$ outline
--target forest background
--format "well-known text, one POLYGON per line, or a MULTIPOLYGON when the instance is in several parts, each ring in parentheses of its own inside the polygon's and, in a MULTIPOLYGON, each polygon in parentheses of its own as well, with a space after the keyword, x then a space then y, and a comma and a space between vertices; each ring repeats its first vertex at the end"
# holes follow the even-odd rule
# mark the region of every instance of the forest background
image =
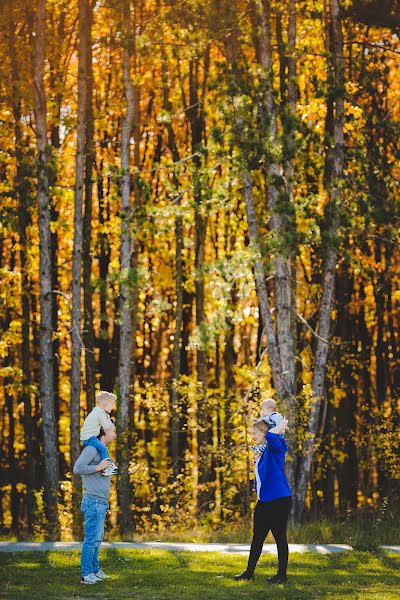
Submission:
POLYGON ((0 16, 0 183, 1 205, 0 246, 0 352, 2 384, 0 388, 0 527, 4 534, 66 538, 80 534, 80 481, 71 476, 71 466, 80 453, 79 430, 100 388, 117 393, 117 442, 111 449, 121 474, 113 480, 110 525, 116 535, 173 535, 246 536, 254 497, 252 486, 251 424, 265 395, 272 395, 290 422, 287 472, 294 494, 293 523, 329 522, 343 524, 359 519, 376 535, 387 521, 393 538, 399 502, 399 369, 399 227, 400 9, 397 0, 337 0, 2 0, 0 16))

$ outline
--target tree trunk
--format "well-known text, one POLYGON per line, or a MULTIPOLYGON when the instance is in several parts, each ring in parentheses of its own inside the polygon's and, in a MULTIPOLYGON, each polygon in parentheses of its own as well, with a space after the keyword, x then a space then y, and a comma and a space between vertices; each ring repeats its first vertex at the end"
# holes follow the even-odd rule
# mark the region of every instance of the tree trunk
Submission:
POLYGON ((95 338, 93 320, 92 289, 91 283, 92 265, 91 243, 92 235, 92 203, 93 181, 94 149, 93 139, 94 135, 93 92, 92 38, 91 31, 93 18, 91 5, 87 4, 87 93, 85 151, 85 204, 83 222, 83 238, 82 247, 83 269, 84 328, 83 337, 85 357, 86 389, 86 402, 88 412, 92 409, 95 403, 95 357, 94 352, 95 338))
POLYGON ((123 79, 126 102, 126 113, 123 121, 121 143, 121 194, 122 198, 121 219, 121 237, 120 260, 121 277, 120 286, 120 346, 118 372, 118 410, 117 419, 118 441, 118 461, 120 473, 117 483, 117 488, 119 509, 118 520, 119 530, 122 535, 127 533, 130 527, 130 508, 129 449, 129 401, 131 381, 132 339, 131 301, 132 293, 132 272, 131 265, 133 241, 131 237, 132 208, 130 186, 130 141, 136 115, 138 110, 137 101, 130 73, 133 37, 131 25, 131 19, 130 0, 125 0, 123 6, 123 79))
POLYGON ((27 228, 32 220, 29 211, 31 196, 25 189, 24 172, 22 168, 24 154, 23 150, 24 146, 21 124, 21 102, 19 86, 20 82, 19 71, 16 57, 15 36, 15 25, 13 17, 12 2, 9 0, 9 45, 11 69, 13 82, 13 106, 15 149, 17 168, 14 183, 19 202, 19 208, 18 212, 21 282, 22 331, 21 354, 22 386, 21 397, 24 407, 23 425, 24 429, 26 456, 25 476, 26 480, 26 507, 28 532, 32 533, 33 529, 35 506, 34 488, 35 484, 35 465, 33 441, 32 412, 30 389, 31 380, 30 365, 30 296, 31 288, 27 261, 28 251, 27 228))
MULTIPOLYGON (((83 221, 82 216, 82 205, 85 165, 85 154, 86 146, 85 142, 87 111, 87 82, 89 30, 88 10, 89 10, 88 0, 79 0, 79 47, 78 70, 78 105, 75 180, 74 218, 74 233, 72 275, 71 362, 70 434, 71 468, 80 454, 80 403, 81 381, 81 351, 82 341, 81 318, 81 286, 83 221)), ((73 481, 73 531, 78 534, 80 524, 79 502, 81 491, 80 477, 72 475, 73 481)))
POLYGON ((333 73, 330 93, 334 103, 333 134, 333 146, 328 149, 327 162, 328 174, 326 181, 328 186, 329 198, 325 211, 326 224, 327 228, 326 233, 325 255, 322 285, 322 296, 319 310, 318 329, 318 337, 315 342, 316 346, 312 384, 312 402, 307 427, 307 437, 302 450, 302 455, 299 462, 299 475, 297 485, 295 504, 295 519, 300 520, 303 514, 310 469, 314 453, 314 442, 317 431, 322 394, 326 372, 328 349, 328 342, 330 335, 331 314, 333 303, 338 237, 337 229, 339 220, 338 207, 340 196, 341 182, 343 178, 344 146, 344 76, 343 35, 338 0, 329 0, 330 14, 330 34, 331 46, 327 49, 330 53, 332 62, 331 67, 333 73))
MULTIPOLYGON (((98 340, 99 352, 98 370, 100 374, 100 386, 102 390, 112 391, 115 377, 111 357, 111 352, 109 334, 109 325, 107 313, 108 281, 108 274, 111 257, 111 251, 110 242, 104 226, 108 219, 109 209, 109 201, 108 192, 104 193, 104 159, 101 155, 97 178, 98 218, 100 226, 98 237, 98 255, 100 282, 99 288, 100 304, 100 328, 98 340)), ((107 135, 105 132, 102 144, 102 148, 107 149, 107 135)))
POLYGON ((264 268, 261 255, 261 247, 258 228, 252 189, 252 181, 250 173, 247 171, 242 175, 244 186, 244 194, 249 232, 250 240, 257 257, 254 265, 254 269, 256 286, 264 332, 267 340, 268 356, 272 371, 274 385, 280 398, 286 398, 287 392, 284 381, 281 375, 281 364, 278 344, 272 319, 264 268))
POLYGON ((181 435, 180 428, 180 420, 178 411, 179 407, 179 393, 177 387, 180 381, 181 369, 181 350, 180 348, 183 317, 183 297, 182 278, 183 267, 182 263, 183 237, 183 231, 182 216, 177 214, 175 227, 176 241, 175 261, 176 267, 175 282, 176 298, 175 319, 174 340, 172 354, 172 379, 171 402, 171 455, 174 475, 178 474, 180 469, 179 460, 180 462, 179 439, 181 435))
MULTIPOLYGON (((288 154, 286 164, 289 188, 284 184, 284 167, 271 157, 266 159, 264 167, 267 193, 267 202, 270 214, 270 229, 274 236, 275 245, 273 263, 275 302, 276 335, 278 344, 281 369, 280 373, 284 387, 284 395, 278 394, 280 400, 284 401, 286 414, 292 422, 295 418, 295 373, 293 327, 293 314, 292 271, 293 247, 295 236, 295 222, 291 197, 293 173, 293 163, 288 154)), ((256 57, 263 70, 261 81, 262 104, 261 109, 261 126, 272 146, 278 146, 277 109, 274 99, 272 62, 271 25, 271 9, 269 0, 264 0, 260 13, 255 3, 251 2, 252 8, 251 12, 254 31, 256 57)), ((290 42, 293 47, 295 41, 295 17, 293 6, 291 6, 290 21, 290 42)), ((284 129, 284 147, 289 145, 290 134, 287 130, 287 120, 283 115, 284 129)), ((290 95, 291 108, 295 106, 295 82, 291 80, 290 95)), ((294 58, 294 48, 292 48, 291 76, 293 80, 295 73, 293 62, 294 58)), ((286 63, 286 57, 282 58, 286 63)))
POLYGON ((21 399, 24 405, 24 410, 23 423, 25 440, 26 456, 26 503, 28 530, 29 534, 33 532, 33 527, 36 503, 34 494, 36 474, 35 473, 35 463, 36 463, 33 440, 32 408, 31 403, 31 392, 30 387, 31 383, 30 364, 30 297, 29 293, 30 289, 29 268, 27 264, 27 256, 28 252, 27 241, 27 226, 30 220, 30 217, 26 208, 26 199, 21 199, 19 214, 20 244, 21 283, 22 303, 22 333, 21 356, 22 380, 22 390, 21 399))
POLYGON ((52 308, 51 263, 50 202, 49 193, 47 145, 46 98, 44 84, 46 9, 46 0, 37 0, 33 41, 33 90, 38 156, 38 197, 40 248, 40 329, 41 397, 44 447, 45 483, 45 506, 48 525, 48 538, 59 538, 59 526, 57 502, 59 487, 59 475, 55 417, 54 406, 54 379, 52 345, 52 308))
MULTIPOLYGON (((13 380, 9 375, 4 378, 4 389, 5 407, 7 411, 8 419, 7 453, 8 479, 11 485, 10 503, 11 521, 11 529, 14 534, 18 532, 19 528, 19 495, 17 489, 18 467, 15 449, 15 429, 14 406, 14 402, 12 390, 13 384, 13 380)), ((13 363, 12 349, 10 348, 7 355, 4 360, 5 373, 8 368, 12 369, 13 363)), ((7 307, 5 317, 5 331, 8 331, 12 320, 10 307, 7 307)), ((16 264, 15 253, 12 243, 12 246, 9 268, 11 273, 14 272, 16 264)))
MULTIPOLYGON (((49 109, 50 131, 50 137, 52 149, 52 158, 49 178, 50 190, 55 190, 57 183, 57 170, 61 144, 60 139, 60 131, 61 111, 63 96, 63 89, 60 83, 64 77, 62 49, 63 40, 66 33, 65 26, 67 7, 61 6, 59 14, 56 10, 49 13, 50 25, 51 29, 58 38, 58 42, 53 46, 48 58, 50 74, 51 111, 49 109)), ((60 376, 60 339, 58 335, 59 303, 59 295, 56 293, 59 289, 58 259, 59 255, 59 238, 58 228, 53 225, 51 233, 52 275, 52 289, 54 290, 52 302, 53 352, 54 384, 54 400, 59 451, 60 477, 64 478, 65 474, 69 467, 66 463, 65 456, 60 450, 59 428, 60 402, 59 384, 60 376)), ((57 194, 51 194, 51 222, 57 225, 59 214, 57 204, 57 194)))
MULTIPOLYGON (((15 535, 19 530, 19 495, 17 489, 18 468, 14 446, 15 442, 15 428, 14 407, 13 396, 9 389, 13 383, 11 377, 4 377, 4 387, 5 403, 8 415, 8 432, 7 449, 8 475, 7 479, 11 486, 10 510, 11 514, 11 530, 15 535)), ((11 358, 9 355, 5 358, 4 365, 6 368, 12 366, 11 358)), ((12 319, 7 315, 6 320, 10 321, 12 319)))
MULTIPOLYGON (((243 167, 242 180, 250 242, 256 257, 254 268, 255 280, 260 309, 262 323, 267 342, 268 356, 272 372, 273 383, 279 398, 284 399, 290 397, 290 391, 282 374, 280 351, 273 321, 271 315, 271 311, 262 256, 260 239, 252 187, 252 178, 251 173, 246 163, 247 150, 240 136, 242 128, 242 123, 238 122, 234 125, 237 129, 236 142, 243 155, 243 167)), ((224 41, 227 59, 239 90, 244 84, 239 63, 240 45, 238 38, 237 7, 235 3, 235 11, 229 7, 229 34, 224 41)), ((266 43, 263 37, 266 33, 261 30, 261 16, 255 3, 250 0, 250 11, 254 32, 253 36, 255 42, 257 58, 268 74, 272 66, 267 63, 271 58, 266 49, 266 43)), ((264 104, 271 101, 271 94, 267 93, 266 82, 264 88, 264 104)), ((272 113, 272 106, 263 107, 268 109, 268 114, 272 113)))
POLYGON ((340 504, 342 515, 348 510, 357 510, 357 470, 356 451, 354 437, 356 426, 357 396, 357 388, 354 375, 359 358, 358 347, 358 337, 360 329, 357 322, 357 318, 353 315, 350 308, 354 291, 354 278, 350 275, 351 267, 348 261, 345 261, 338 278, 336 293, 338 314, 344 315, 337 324, 337 334, 340 338, 344 352, 336 355, 336 359, 339 365, 340 378, 335 380, 333 384, 344 388, 346 392, 337 410, 336 427, 343 437, 346 456, 345 460, 337 465, 340 496, 340 504))
MULTIPOLYGON (((173 346, 171 355, 172 369, 171 395, 171 454, 173 474, 174 478, 178 475, 182 458, 180 450, 180 439, 182 435, 181 428, 181 419, 179 415, 179 407, 180 395, 178 389, 181 373, 181 343, 183 319, 183 259, 182 255, 183 247, 183 222, 182 215, 178 212, 175 222, 175 236, 176 240, 175 253, 175 296, 176 300, 175 313, 175 322, 173 346)), ((169 96, 168 65, 164 49, 162 51, 163 104, 166 111, 171 112, 172 108, 169 96)), ((167 124, 168 138, 168 144, 172 157, 174 163, 178 163, 180 159, 173 127, 171 122, 167 124)), ((179 181, 176 173, 173 173, 173 180, 176 190, 178 207, 180 206, 179 185, 179 181)), ((172 196, 171 200, 175 200, 172 196)))
MULTIPOLYGON (((195 211, 195 275, 196 321, 200 344, 196 352, 196 363, 198 402, 197 416, 198 420, 198 450, 200 457, 199 475, 202 482, 207 481, 209 466, 208 454, 206 447, 210 440, 210 436, 208 420, 207 395, 207 354, 205 332, 205 314, 204 265, 205 241, 206 234, 207 220, 204 213, 202 184, 200 171, 201 167, 201 157, 197 154, 193 160, 194 167, 193 180, 195 211)), ((204 107, 204 92, 208 73, 209 59, 209 49, 207 49, 204 58, 204 79, 202 83, 203 94, 200 88, 200 58, 189 62, 189 106, 186 110, 191 129, 191 146, 192 154, 199 153, 205 134, 204 107)))
MULTIPOLYGON (((297 97, 296 64, 296 0, 287 0, 288 14, 287 44, 279 44, 281 69, 281 87, 280 110, 283 134, 282 135, 284 190, 279 200, 280 226, 279 242, 280 258, 277 257, 275 280, 278 335, 283 373, 287 372, 286 388, 290 390, 291 398, 283 410, 289 409, 287 415, 294 425, 297 417, 297 409, 296 392, 297 394, 295 355, 298 351, 297 346, 296 281, 296 220, 293 199, 293 190, 295 173, 294 164, 296 149, 296 105, 297 97), (283 277, 279 277, 279 273, 283 273, 283 277)), ((291 427, 287 434, 287 440, 290 450, 290 461, 288 461, 286 470, 290 486, 294 492, 297 463, 296 442, 296 427, 291 427)))

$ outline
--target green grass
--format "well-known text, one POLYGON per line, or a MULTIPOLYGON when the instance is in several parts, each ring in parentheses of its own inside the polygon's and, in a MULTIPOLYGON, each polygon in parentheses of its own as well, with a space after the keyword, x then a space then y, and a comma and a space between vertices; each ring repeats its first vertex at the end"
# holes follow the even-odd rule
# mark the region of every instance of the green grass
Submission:
POLYGON ((291 554, 289 564, 289 583, 285 586, 273 587, 266 583, 266 577, 275 572, 276 556, 261 556, 255 582, 234 582, 233 575, 245 569, 246 556, 224 555, 209 553, 173 552, 157 550, 111 550, 101 552, 102 568, 112 576, 111 580, 91 586, 79 585, 79 552, 20 552, 0 555, 0 599, 5 600, 22 600, 26 599, 57 600, 97 599, 102 600, 126 599, 155 600, 263 600, 284 599, 303 600, 321 599, 394 600, 400 598, 400 556, 381 552, 377 554, 354 552, 326 556, 315 554, 291 554))

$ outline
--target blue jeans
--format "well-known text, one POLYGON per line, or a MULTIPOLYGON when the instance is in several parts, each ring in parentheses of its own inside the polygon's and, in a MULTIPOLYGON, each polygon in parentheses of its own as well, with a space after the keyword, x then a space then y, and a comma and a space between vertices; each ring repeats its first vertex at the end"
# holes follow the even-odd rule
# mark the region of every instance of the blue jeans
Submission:
POLYGON ((88 446, 92 446, 99 452, 101 461, 102 460, 108 458, 109 458, 109 453, 107 447, 96 437, 92 437, 82 442, 84 447, 88 446))
POLYGON ((93 573, 97 573, 100 568, 98 559, 99 547, 102 541, 104 533, 104 524, 107 511, 109 507, 108 502, 99 498, 84 495, 81 506, 84 519, 84 532, 85 536, 81 554, 81 572, 83 577, 93 573))

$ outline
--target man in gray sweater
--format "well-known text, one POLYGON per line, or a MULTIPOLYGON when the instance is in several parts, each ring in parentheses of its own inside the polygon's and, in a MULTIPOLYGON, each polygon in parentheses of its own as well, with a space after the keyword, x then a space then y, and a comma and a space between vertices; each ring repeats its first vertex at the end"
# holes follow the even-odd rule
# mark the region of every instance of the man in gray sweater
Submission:
MULTIPOLYGON (((99 549, 104 533, 104 524, 107 511, 109 507, 110 477, 103 476, 102 471, 108 467, 110 462, 106 459, 101 460, 98 452, 93 446, 86 446, 82 451, 73 468, 74 474, 81 476, 84 490, 81 508, 84 518, 84 532, 85 536, 81 556, 81 584, 93 584, 109 578, 100 568, 98 557, 99 549)), ((115 427, 111 427, 106 433, 102 429, 99 436, 100 441, 107 446, 115 439, 115 427)))

